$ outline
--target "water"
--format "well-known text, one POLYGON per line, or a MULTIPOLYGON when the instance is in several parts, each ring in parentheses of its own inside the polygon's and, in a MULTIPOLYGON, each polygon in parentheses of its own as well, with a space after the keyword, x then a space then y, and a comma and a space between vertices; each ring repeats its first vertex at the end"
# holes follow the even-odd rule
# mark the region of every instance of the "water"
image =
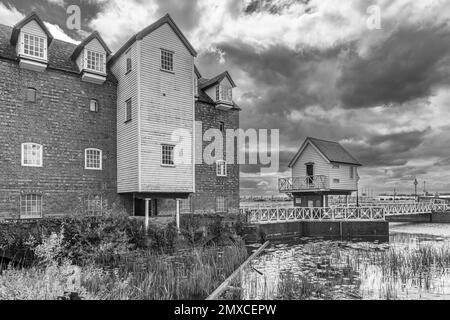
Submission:
POLYGON ((238 298, 243 299, 450 299, 450 224, 393 224, 390 228, 390 243, 357 243, 304 238, 294 243, 283 243, 274 245, 252 263, 241 276, 237 285, 241 288, 238 298))

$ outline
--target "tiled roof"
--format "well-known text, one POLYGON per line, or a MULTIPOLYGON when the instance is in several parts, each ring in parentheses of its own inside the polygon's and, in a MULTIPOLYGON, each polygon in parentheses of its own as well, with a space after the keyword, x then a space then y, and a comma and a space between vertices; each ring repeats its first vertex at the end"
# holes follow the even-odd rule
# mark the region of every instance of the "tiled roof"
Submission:
POLYGON ((155 22, 131 37, 109 60, 108 63, 112 63, 133 44, 135 41, 143 39, 146 36, 166 23, 168 23, 173 30, 189 51, 194 57, 198 55, 196 51, 175 23, 169 14, 167 14, 155 22))
MULTIPOLYGON (((65 42, 54 38, 48 49, 48 67, 51 68, 79 74, 80 72, 75 62, 70 58, 77 46, 76 44, 65 42)), ((18 59, 14 46, 10 42, 11 33, 14 28, 0 24, 0 58, 3 58, 17 61, 18 59)), ((108 72, 108 80, 116 81, 114 75, 110 72, 108 72)))
POLYGON ((331 162, 334 163, 350 164, 352 165, 361 166, 362 164, 351 155, 342 145, 337 142, 308 137, 305 141, 300 149, 294 157, 289 164, 289 167, 292 167, 295 163, 303 150, 307 142, 312 143, 320 152, 324 156, 331 162))
POLYGON ((203 80, 201 85, 199 81, 199 87, 202 87, 200 88, 205 89, 215 84, 220 82, 226 77, 228 78, 233 87, 237 87, 236 86, 229 73, 227 71, 224 72, 210 79, 201 79, 203 80))
MULTIPOLYGON (((216 105, 216 102, 208 96, 204 90, 211 86, 205 84, 212 83, 216 83, 218 78, 228 72, 224 72, 224 73, 211 79, 202 78, 198 79, 198 101, 208 103, 212 105, 216 105)), ((241 110, 241 109, 234 101, 233 103, 233 108, 237 110, 241 110)), ((198 72, 198 70, 196 67, 195 70, 196 68, 198 72)), ((200 72, 197 73, 200 74, 200 72)))

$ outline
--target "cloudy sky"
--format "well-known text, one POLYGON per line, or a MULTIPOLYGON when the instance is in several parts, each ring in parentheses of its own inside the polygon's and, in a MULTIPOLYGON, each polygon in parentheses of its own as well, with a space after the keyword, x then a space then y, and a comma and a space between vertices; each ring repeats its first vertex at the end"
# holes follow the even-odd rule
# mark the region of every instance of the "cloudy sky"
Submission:
POLYGON ((197 65, 206 78, 228 69, 238 86, 234 94, 235 100, 241 107, 241 128, 280 129, 280 173, 271 175, 261 175, 258 166, 243 166, 241 170, 241 188, 243 194, 276 194, 276 176, 288 176, 287 163, 307 136, 340 141, 365 165, 360 171, 362 189, 371 188, 376 193, 396 189, 401 192, 412 192, 414 176, 421 182, 426 181, 427 191, 450 191, 450 2, 443 0, 376 0, 372 1, 354 0, 341 1, 329 0, 106 0, 99 1, 88 0, 0 0, 0 23, 12 25, 32 9, 37 10, 56 38, 68 41, 78 41, 94 30, 98 30, 114 52, 133 34, 167 13, 171 15, 198 51, 197 65), (68 30, 66 26, 66 8, 73 4, 81 7, 82 31, 68 30), (381 29, 374 28, 374 7, 378 6, 381 18, 381 29))

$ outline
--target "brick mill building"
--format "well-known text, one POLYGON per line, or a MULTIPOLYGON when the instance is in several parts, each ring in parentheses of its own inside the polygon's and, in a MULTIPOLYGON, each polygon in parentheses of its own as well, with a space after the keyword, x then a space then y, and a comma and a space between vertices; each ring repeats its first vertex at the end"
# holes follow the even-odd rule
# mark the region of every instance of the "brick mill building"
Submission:
POLYGON ((0 218, 35 218, 81 212, 94 213, 110 208, 118 208, 136 216, 145 215, 146 210, 152 215, 174 214, 177 199, 181 199, 181 212, 236 212, 239 206, 239 166, 220 160, 213 164, 196 164, 195 159, 201 158, 202 150, 195 147, 207 129, 216 128, 224 133, 226 129, 237 129, 239 125, 239 107, 232 101, 232 89, 236 86, 227 71, 210 79, 204 78, 195 66, 196 51, 168 14, 133 36, 114 55, 96 31, 77 45, 54 39, 37 14, 32 13, 13 27, 0 25, 0 218), (183 147, 185 162, 179 163, 174 160, 179 146, 183 147), (185 141, 179 133, 188 133, 192 141, 185 141), (202 122, 201 126, 196 125, 196 121, 202 122))

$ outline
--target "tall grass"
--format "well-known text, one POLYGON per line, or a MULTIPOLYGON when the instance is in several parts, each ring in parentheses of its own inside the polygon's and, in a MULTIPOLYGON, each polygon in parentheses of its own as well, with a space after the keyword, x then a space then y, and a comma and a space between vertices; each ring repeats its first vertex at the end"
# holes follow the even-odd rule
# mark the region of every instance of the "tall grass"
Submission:
POLYGON ((66 257, 64 242, 64 229, 58 234, 53 234, 46 238, 36 247, 35 252, 37 259, 34 265, 28 268, 15 268, 11 266, 0 274, 0 300, 8 299, 33 300, 47 300, 61 298, 72 292, 76 292, 82 299, 133 300, 152 299, 203 299, 211 292, 246 259, 247 253, 244 242, 240 241, 225 247, 202 247, 184 251, 174 255, 158 254, 153 251, 144 249, 113 253, 109 250, 99 250, 97 255, 91 255, 92 261, 86 261, 80 266, 73 265, 71 260, 66 257))

